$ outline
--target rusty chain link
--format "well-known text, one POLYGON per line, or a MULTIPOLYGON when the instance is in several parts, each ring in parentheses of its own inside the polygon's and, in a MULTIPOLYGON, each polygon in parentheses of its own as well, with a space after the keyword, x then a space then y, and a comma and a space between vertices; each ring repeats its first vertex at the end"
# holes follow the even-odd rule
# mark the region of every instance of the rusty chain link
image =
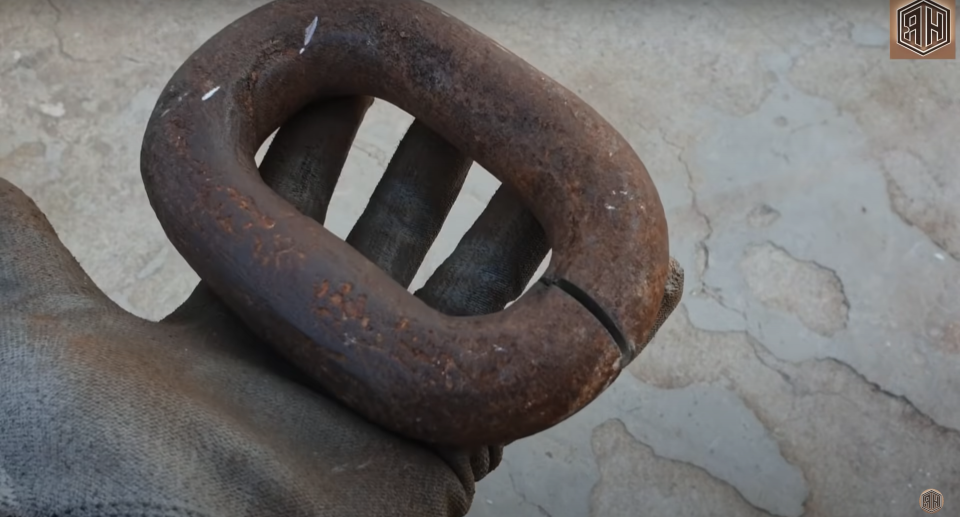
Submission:
POLYGON ((193 54, 166 85, 148 124, 140 164, 150 201, 168 237, 202 279, 260 335, 342 401, 372 421, 409 437, 443 445, 470 446, 504 443, 539 432, 567 418, 598 396, 639 352, 676 302, 662 303, 670 265, 664 210, 643 164, 622 136, 581 99, 490 39, 438 9, 417 0, 281 0, 263 6, 222 30, 193 54), (497 232, 525 212, 538 221, 553 256, 544 278, 506 310, 470 317, 440 311, 405 290, 417 269, 385 271, 362 255, 364 232, 351 234, 350 246, 323 228, 320 218, 278 196, 258 173, 254 154, 276 127, 305 123, 300 115, 320 100, 339 98, 342 141, 324 143, 331 157, 323 184, 328 199, 371 97, 385 99, 417 117, 401 147, 435 139, 452 150, 429 158, 423 168, 449 172, 431 195, 456 197, 472 158, 505 184, 470 232, 497 232))

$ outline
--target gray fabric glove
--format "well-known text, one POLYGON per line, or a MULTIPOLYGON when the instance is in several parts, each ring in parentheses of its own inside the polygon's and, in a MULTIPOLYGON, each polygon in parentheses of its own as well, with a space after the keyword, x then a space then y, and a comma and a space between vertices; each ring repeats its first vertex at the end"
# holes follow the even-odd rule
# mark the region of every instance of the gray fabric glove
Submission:
MULTIPOLYGON (((253 334, 202 283, 181 307, 161 322, 144 321, 120 309, 95 286, 61 242, 39 209, 17 187, 0 180, 0 517, 65 517, 120 516, 160 517, 313 516, 464 516, 472 501, 476 482, 499 464, 503 447, 492 446, 473 451, 444 450, 415 443, 374 426, 331 399, 253 334)), ((403 285, 409 285, 462 186, 471 161, 421 124, 413 123, 347 241, 403 285)), ((503 186, 454 251, 416 295, 438 310, 454 316, 493 313, 520 294, 549 249, 540 225, 503 186)), ((281 129, 260 167, 263 180, 304 213, 322 222, 339 175, 370 98, 347 98, 311 105, 281 129)), ((673 311, 682 293, 683 272, 674 261, 656 327, 673 311)))
MULTIPOLYGON (((0 516, 22 517, 151 516, 463 516, 470 506, 476 483, 500 462, 501 446, 474 451, 437 450, 399 437, 374 426, 326 396, 250 332, 202 283, 183 305, 161 322, 145 321, 120 309, 95 286, 64 246, 35 204, 12 184, 0 181, 0 516)), ((413 124, 348 241, 405 286, 409 284, 454 201, 471 162, 423 126, 413 124)), ((502 188, 458 248, 417 296, 449 315, 495 312, 519 294, 548 250, 540 225, 502 188)), ((369 99, 349 98, 311 106, 281 129, 261 167, 263 179, 304 213, 321 220, 369 99)))

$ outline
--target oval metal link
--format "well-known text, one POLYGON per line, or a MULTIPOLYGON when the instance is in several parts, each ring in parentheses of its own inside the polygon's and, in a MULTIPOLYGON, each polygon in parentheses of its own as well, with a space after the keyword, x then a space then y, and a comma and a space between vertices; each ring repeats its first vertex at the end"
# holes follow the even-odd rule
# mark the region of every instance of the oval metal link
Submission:
POLYGON ((639 352, 658 316, 668 272, 667 226, 658 193, 641 161, 621 135, 581 99, 490 39, 429 4, 414 0, 279 0, 258 9, 218 33, 192 55, 167 84, 148 123, 140 164, 150 202, 169 238, 203 280, 257 332, 342 401, 372 421, 414 439, 460 447, 504 443, 539 432, 567 418, 598 396, 639 352), (272 131, 314 100, 347 95, 365 95, 384 99, 409 112, 508 185, 542 224, 553 253, 545 278, 504 311, 477 317, 450 317, 433 310, 317 222, 295 210, 261 181, 253 155, 272 131))

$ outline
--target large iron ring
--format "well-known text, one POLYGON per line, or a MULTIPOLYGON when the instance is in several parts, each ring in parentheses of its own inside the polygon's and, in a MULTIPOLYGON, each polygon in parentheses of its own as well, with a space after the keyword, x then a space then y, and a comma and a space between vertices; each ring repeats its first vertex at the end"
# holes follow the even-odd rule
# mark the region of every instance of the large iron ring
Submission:
POLYGON ((141 158, 142 173, 151 204, 169 238, 203 280, 259 334, 337 397, 370 420, 412 438, 440 444, 466 446, 504 443, 539 432, 569 417, 599 395, 638 353, 657 319, 668 271, 667 226, 659 196, 639 158, 619 133, 581 99, 487 37, 431 5, 415 0, 280 0, 253 11, 210 39, 177 71, 164 90, 148 123, 141 158), (254 153, 274 130, 308 104, 321 98, 370 95, 400 106, 509 186, 541 223, 554 255, 543 279, 503 312, 473 317, 450 317, 431 309, 319 223, 300 213, 264 184, 258 174, 254 153))

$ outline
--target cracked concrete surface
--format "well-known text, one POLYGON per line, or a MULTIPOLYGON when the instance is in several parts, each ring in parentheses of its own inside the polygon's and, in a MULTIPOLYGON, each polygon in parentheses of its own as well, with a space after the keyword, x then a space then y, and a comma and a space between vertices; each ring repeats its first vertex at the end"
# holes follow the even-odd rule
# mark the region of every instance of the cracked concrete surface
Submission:
MULTIPOLYGON (((622 132, 646 163, 661 193, 670 225, 672 253, 688 272, 684 302, 635 364, 592 406, 553 429, 508 447, 503 466, 481 484, 470 516, 536 517, 649 515, 918 516, 917 499, 925 487, 942 491, 948 513, 960 494, 960 170, 960 150, 951 137, 960 131, 960 64, 947 61, 890 61, 887 48, 888 3, 879 1, 803 2, 719 1, 438 0, 437 4, 484 32, 582 96, 622 132)), ((149 207, 138 172, 140 139, 157 96, 174 69, 205 39, 264 0, 191 2, 0 0, 0 174, 31 194, 94 280, 118 303, 143 317, 160 318, 183 300, 197 278, 167 242, 149 207)), ((342 237, 356 220, 411 117, 394 108, 377 103, 365 121, 334 199, 327 225, 342 237)), ((476 166, 414 286, 449 253, 494 191, 498 182, 476 166)))

